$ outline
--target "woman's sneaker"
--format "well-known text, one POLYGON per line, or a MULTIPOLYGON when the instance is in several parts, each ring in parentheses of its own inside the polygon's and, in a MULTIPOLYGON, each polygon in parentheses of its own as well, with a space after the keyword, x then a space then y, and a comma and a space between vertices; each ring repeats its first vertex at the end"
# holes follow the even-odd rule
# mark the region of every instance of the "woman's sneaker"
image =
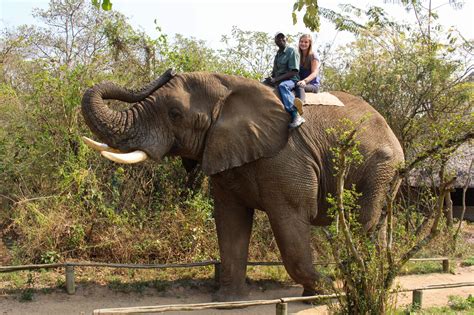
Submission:
POLYGON ((290 122, 289 127, 290 129, 299 127, 301 125, 305 122, 305 119, 297 113, 295 116, 295 117, 291 123, 290 122))
POLYGON ((297 98, 295 98, 294 101, 294 105, 298 111, 298 112, 301 116, 303 113, 303 101, 301 99, 297 98))

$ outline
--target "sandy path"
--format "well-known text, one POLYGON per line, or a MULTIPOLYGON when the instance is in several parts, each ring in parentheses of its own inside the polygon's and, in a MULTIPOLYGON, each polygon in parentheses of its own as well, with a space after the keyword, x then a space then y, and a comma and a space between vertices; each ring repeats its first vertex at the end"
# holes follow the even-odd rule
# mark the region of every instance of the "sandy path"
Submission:
MULTIPOLYGON (((68 295, 62 291, 57 291, 48 294, 38 293, 31 302, 19 302, 17 297, 6 295, 0 297, 0 314, 4 315, 45 314, 91 314, 94 309, 116 307, 144 306, 189 303, 199 303, 210 302, 212 293, 207 289, 203 290, 197 289, 187 289, 179 287, 163 293, 150 289, 140 293, 127 293, 115 292, 105 287, 95 286, 79 286, 75 295, 68 295)), ((435 273, 426 275, 414 275, 401 277, 397 280, 402 288, 411 289, 436 284, 468 282, 474 282, 474 266, 463 268, 458 268, 456 274, 435 273)), ((474 295, 474 286, 448 289, 424 291, 423 300, 423 307, 448 305, 448 295, 455 295, 466 297, 470 294, 474 295)), ((299 296, 302 287, 296 286, 278 287, 265 289, 253 284, 251 288, 250 299, 275 299, 280 297, 299 296)), ((268 305, 235 310, 213 310, 186 312, 169 312, 164 314, 188 314, 193 315, 216 314, 275 314, 275 305, 268 305)), ((289 313, 302 315, 319 314, 327 314, 325 306, 312 307, 302 303, 289 303, 289 313)), ((411 293, 403 293, 398 296, 397 304, 401 306, 411 303, 411 293)))

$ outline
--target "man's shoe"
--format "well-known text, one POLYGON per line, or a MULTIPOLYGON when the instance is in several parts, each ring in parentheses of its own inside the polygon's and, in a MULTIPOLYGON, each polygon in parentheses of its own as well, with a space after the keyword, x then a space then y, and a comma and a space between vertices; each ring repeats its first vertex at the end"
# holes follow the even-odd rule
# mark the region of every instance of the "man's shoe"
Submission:
POLYGON ((295 98, 294 101, 294 105, 298 111, 298 112, 301 116, 303 113, 303 101, 301 99, 297 98, 295 98))
POLYGON ((303 124, 305 121, 305 119, 303 117, 298 114, 297 114, 294 119, 289 125, 289 128, 296 128, 303 124))

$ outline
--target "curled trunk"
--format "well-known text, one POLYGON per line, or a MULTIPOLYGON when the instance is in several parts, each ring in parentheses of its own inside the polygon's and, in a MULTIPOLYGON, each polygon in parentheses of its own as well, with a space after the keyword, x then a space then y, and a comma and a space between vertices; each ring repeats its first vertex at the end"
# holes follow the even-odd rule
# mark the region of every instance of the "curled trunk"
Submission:
POLYGON ((142 106, 134 106, 127 110, 117 111, 110 109, 104 102, 105 99, 109 99, 123 101, 129 103, 134 103, 141 102, 171 79, 174 75, 173 69, 168 69, 163 75, 139 91, 131 91, 109 82, 98 84, 87 90, 84 94, 82 101, 82 113, 86 123, 93 132, 100 140, 115 148, 119 148, 120 144, 128 142, 133 136, 134 125, 138 116, 138 112, 142 106))

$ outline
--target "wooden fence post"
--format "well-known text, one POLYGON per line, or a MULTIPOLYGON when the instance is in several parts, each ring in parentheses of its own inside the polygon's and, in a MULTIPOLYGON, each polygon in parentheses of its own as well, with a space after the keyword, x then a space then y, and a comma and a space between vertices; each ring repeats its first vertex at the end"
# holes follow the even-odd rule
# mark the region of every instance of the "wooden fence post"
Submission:
POLYGON ((276 306, 276 315, 287 315, 288 313, 288 303, 277 303, 276 306))
POLYGON ((216 262, 214 265, 214 279, 217 284, 219 284, 220 278, 221 268, 221 264, 220 262, 216 262))
POLYGON ((443 268, 443 272, 448 273, 449 273, 450 269, 450 266, 449 259, 446 259, 442 261, 443 268))
POLYGON ((413 290, 412 303, 412 307, 415 309, 421 309, 422 305, 423 291, 421 290, 413 290))
POLYGON ((66 273, 66 290, 69 295, 75 294, 75 287, 74 270, 74 266, 70 265, 66 265, 65 269, 66 273))

